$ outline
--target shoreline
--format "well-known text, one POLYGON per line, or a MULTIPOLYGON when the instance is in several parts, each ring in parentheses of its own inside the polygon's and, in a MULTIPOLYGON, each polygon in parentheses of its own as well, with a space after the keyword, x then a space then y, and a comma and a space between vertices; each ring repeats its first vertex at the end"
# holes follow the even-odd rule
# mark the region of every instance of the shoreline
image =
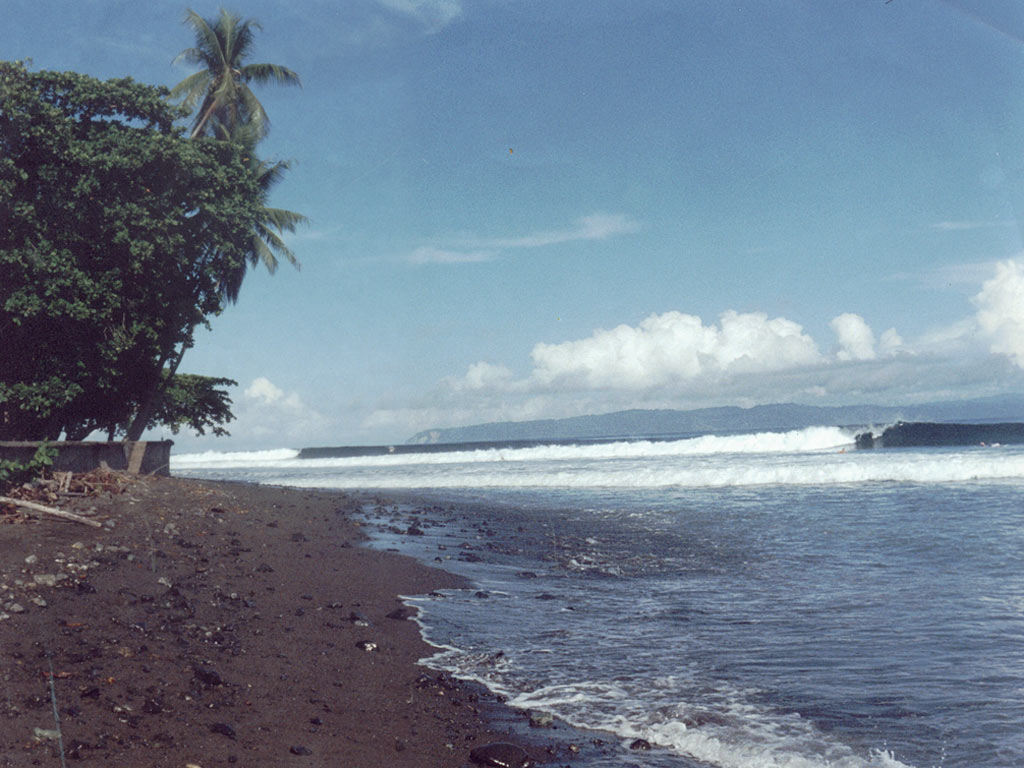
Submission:
POLYGON ((104 524, 99 530, 54 519, 0 515, 0 616, 0 651, 5 694, 0 703, 0 767, 39 765, 61 758, 112 766, 276 766, 286 762, 372 766, 465 766, 473 749, 494 742, 516 742, 536 761, 571 761, 574 750, 558 742, 559 733, 524 732, 517 716, 486 691, 419 665, 432 649, 398 597, 467 585, 462 578, 401 555, 359 545, 366 539, 353 515, 364 503, 348 493, 149 476, 130 481, 121 493, 60 504, 71 511, 88 512, 104 524))

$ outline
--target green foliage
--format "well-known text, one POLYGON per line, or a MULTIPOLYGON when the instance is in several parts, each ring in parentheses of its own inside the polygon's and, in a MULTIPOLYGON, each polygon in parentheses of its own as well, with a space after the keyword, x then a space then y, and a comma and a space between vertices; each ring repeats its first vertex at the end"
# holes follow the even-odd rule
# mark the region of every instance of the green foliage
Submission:
POLYGON ((250 254, 252 233, 259 223, 263 194, 238 144, 211 140, 189 141, 174 124, 184 113, 167 102, 167 91, 125 79, 105 81, 74 73, 30 72, 20 63, 0 62, 0 439, 57 439, 63 430, 69 440, 129 422, 134 413, 147 423, 164 385, 165 367, 173 371, 185 350, 192 346, 194 329, 224 308, 224 285, 245 266, 250 254))
POLYGON ((0 460, 0 492, 5 492, 9 488, 25 483, 43 475, 52 465, 57 455, 57 449, 44 441, 37 449, 32 459, 27 463, 8 460, 0 460))
POLYGON ((147 427, 168 426, 173 434, 177 434, 182 427, 192 430, 199 435, 204 435, 207 427, 215 436, 224 436, 230 433, 222 426, 234 419, 230 407, 232 402, 226 391, 216 388, 223 386, 237 386, 237 382, 230 379, 187 374, 175 374, 164 391, 162 399, 147 427))
POLYGON ((196 111, 191 136, 234 136, 239 126, 248 125, 255 130, 257 140, 265 135, 269 128, 269 120, 263 107, 249 87, 249 82, 264 83, 273 81, 285 85, 300 85, 297 73, 281 65, 244 63, 254 46, 255 31, 262 29, 258 21, 241 17, 222 8, 217 19, 205 19, 190 9, 184 21, 194 30, 196 45, 182 52, 175 60, 199 65, 202 69, 179 83, 171 92, 172 97, 179 98, 188 113, 196 111))

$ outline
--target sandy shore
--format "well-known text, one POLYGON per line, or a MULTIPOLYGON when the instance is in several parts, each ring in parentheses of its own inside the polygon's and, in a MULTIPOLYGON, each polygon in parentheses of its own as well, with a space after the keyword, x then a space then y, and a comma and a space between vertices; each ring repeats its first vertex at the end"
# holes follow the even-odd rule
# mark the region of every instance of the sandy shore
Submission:
MULTIPOLYGON (((465 766, 473 748, 494 741, 515 741, 486 696, 416 664, 430 652, 413 621, 404 620, 398 596, 458 586, 456 577, 393 554, 359 547, 360 527, 348 516, 356 502, 341 494, 147 477, 112 497, 78 499, 78 509, 94 507, 99 529, 53 519, 0 515, 0 677, 0 766, 59 765, 62 750, 67 762, 114 766, 410 766, 465 766)), ((531 756, 542 761, 561 749, 532 740, 531 756)))

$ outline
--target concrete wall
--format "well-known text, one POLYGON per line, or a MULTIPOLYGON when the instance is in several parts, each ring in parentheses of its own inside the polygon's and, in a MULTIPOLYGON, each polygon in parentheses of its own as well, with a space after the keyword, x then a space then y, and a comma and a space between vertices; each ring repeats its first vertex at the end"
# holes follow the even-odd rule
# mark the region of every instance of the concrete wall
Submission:
MULTIPOLYGON (((59 451, 51 470, 58 471, 87 472, 105 465, 112 470, 128 471, 139 474, 153 474, 169 476, 170 451, 173 441, 112 442, 84 441, 76 442, 54 442, 49 444, 59 451)), ((0 458, 24 463, 31 460, 40 442, 0 442, 0 458)))

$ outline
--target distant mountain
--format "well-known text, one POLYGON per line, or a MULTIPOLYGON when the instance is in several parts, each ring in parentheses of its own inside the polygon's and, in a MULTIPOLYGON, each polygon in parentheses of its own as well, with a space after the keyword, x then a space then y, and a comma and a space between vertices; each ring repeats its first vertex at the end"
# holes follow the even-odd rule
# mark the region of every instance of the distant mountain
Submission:
POLYGON ((874 405, 827 407, 809 406, 789 403, 749 407, 721 407, 692 410, 630 410, 598 415, 517 422, 499 422, 462 427, 433 429, 420 432, 408 440, 406 444, 426 444, 500 441, 654 437, 709 432, 732 432, 785 430, 824 425, 863 427, 882 426, 899 421, 968 422, 995 422, 1024 421, 1024 396, 1011 395, 977 399, 904 406, 880 406, 874 405))

